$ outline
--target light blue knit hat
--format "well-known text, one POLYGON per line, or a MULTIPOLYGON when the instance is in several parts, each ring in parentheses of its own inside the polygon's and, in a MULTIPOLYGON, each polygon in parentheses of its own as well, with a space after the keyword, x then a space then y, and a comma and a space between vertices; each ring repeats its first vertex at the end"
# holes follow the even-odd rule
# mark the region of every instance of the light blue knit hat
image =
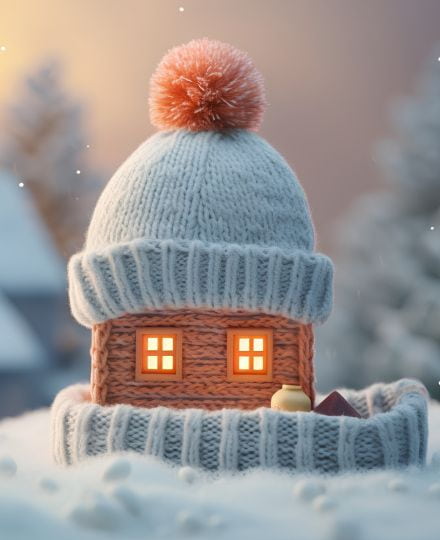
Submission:
MULTIPOLYGON (((119 168, 107 185, 97 203, 88 231, 83 251, 72 257, 68 266, 70 303, 73 314, 80 323, 88 326, 130 313, 172 308, 240 309, 282 315, 305 323, 325 321, 332 306, 332 264, 329 258, 314 252, 314 232, 309 209, 303 189, 283 157, 254 131, 256 114, 241 123, 244 104, 231 98, 229 115, 213 114, 213 102, 210 103, 211 125, 202 122, 176 126, 177 122, 155 123, 165 129, 148 138, 119 168), (234 115, 234 106, 242 109, 234 115)), ((219 54, 231 49, 229 45, 205 40, 198 40, 178 49, 180 55, 198 47, 219 64, 219 54)), ((242 68, 243 79, 234 77, 242 87, 244 97, 250 85, 260 83, 253 70, 254 80, 242 68)), ((234 50, 236 62, 246 60, 246 69, 256 70, 246 54, 234 50)), ((172 84, 189 81, 181 75, 188 63, 180 62, 178 78, 174 72, 172 84)), ((157 94, 158 74, 168 59, 176 56, 176 48, 167 55, 153 78, 157 94)), ((224 75, 231 64, 225 62, 223 66, 215 65, 217 78, 221 67, 224 75)), ((264 92, 259 92, 260 100, 264 102, 264 92)))

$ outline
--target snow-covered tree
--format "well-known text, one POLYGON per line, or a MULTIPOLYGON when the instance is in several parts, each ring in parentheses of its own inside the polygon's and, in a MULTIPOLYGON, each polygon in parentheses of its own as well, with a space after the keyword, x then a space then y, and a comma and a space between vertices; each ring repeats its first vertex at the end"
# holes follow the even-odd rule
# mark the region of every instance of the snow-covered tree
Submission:
POLYGON ((0 150, 0 166, 10 169, 22 182, 24 189, 29 188, 33 194, 37 207, 53 236, 56 244, 63 255, 67 257, 80 246, 98 187, 98 177, 87 164, 86 155, 89 147, 82 130, 82 108, 72 101, 62 87, 61 80, 61 68, 57 61, 51 60, 46 62, 34 73, 25 80, 21 94, 7 112, 0 150))
POLYGON ((389 190, 363 197, 352 209, 339 228, 340 256, 336 258, 336 281, 335 310, 329 321, 318 333, 318 377, 322 390, 341 385, 359 387, 378 380, 388 381, 401 377, 416 377, 423 381, 434 397, 439 398, 440 362, 440 73, 440 46, 429 60, 416 97, 400 101, 393 110, 392 118, 396 134, 394 139, 379 143, 376 161, 382 165, 390 181, 389 190))

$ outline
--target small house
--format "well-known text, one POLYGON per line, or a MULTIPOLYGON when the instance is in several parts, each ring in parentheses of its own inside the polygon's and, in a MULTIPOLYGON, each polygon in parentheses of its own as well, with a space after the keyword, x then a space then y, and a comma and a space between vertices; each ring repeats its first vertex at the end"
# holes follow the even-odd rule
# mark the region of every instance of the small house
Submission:
POLYGON ((316 250, 314 229, 305 193, 289 164, 258 132, 266 103, 262 78, 248 55, 225 43, 205 38, 169 50, 153 75, 150 88, 150 118, 159 131, 143 142, 113 175, 97 202, 82 250, 70 259, 68 269, 70 306, 77 321, 91 329, 91 385, 77 383, 62 390, 54 400, 51 415, 51 435, 54 458, 60 464, 75 464, 88 456, 103 456, 121 452, 134 452, 170 463, 224 473, 271 467, 279 471, 331 472, 424 464, 426 449, 426 389, 415 380, 401 380, 391 385, 377 384, 361 391, 334 392, 308 415, 314 403, 313 328, 327 318, 332 306, 332 262, 316 250))
POLYGON ((211 409, 232 408, 251 409, 270 404, 272 395, 284 384, 300 385, 313 402, 314 397, 313 380, 313 332, 310 324, 302 324, 286 317, 238 310, 179 310, 154 310, 140 314, 129 314, 93 326, 92 361, 92 400, 101 404, 127 403, 138 406, 168 406, 176 408, 204 408, 211 409))
POLYGON ((332 299, 332 263, 327 257, 314 251, 314 231, 306 196, 290 166, 272 146, 256 133, 265 103, 261 77, 248 58, 228 45, 208 40, 198 40, 169 52, 152 77, 150 103, 151 120, 160 130, 148 139, 121 165, 103 191, 94 210, 83 250, 69 261, 69 293, 73 316, 92 331, 91 401, 100 404, 128 404, 143 407, 201 408, 206 409, 270 407, 272 396, 283 387, 300 387, 314 404, 313 323, 324 321, 330 312, 332 299), (204 101, 198 92, 214 83, 217 91, 204 101))

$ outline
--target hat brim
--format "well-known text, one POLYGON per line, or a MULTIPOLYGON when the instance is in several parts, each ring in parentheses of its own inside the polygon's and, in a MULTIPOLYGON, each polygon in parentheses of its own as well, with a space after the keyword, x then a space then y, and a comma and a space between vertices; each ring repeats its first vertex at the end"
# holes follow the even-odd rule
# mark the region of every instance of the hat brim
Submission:
POLYGON ((151 309, 188 308, 246 310, 284 316, 305 323, 324 322, 331 311, 333 267, 331 260, 322 254, 300 250, 286 250, 275 247, 254 245, 216 244, 199 241, 173 240, 141 240, 111 246, 95 252, 81 252, 73 256, 68 264, 69 292, 71 310, 77 321, 87 327, 130 313, 140 313, 151 309))

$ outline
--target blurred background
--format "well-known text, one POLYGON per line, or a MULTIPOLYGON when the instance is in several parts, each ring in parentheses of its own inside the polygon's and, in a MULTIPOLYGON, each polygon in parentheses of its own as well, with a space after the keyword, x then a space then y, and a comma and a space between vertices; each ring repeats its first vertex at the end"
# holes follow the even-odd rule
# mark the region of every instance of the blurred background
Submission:
POLYGON ((335 310, 329 321, 317 331, 317 386, 322 393, 339 386, 361 387, 379 380, 390 381, 400 377, 419 377, 428 387, 433 397, 439 399, 440 361, 440 46, 440 2, 436 0, 221 0, 124 0, 0 0, 0 289, 0 417, 49 404, 59 388, 70 382, 89 378, 89 332, 76 324, 70 315, 66 295, 66 259, 81 247, 96 197, 114 170, 153 130, 148 118, 148 79, 167 49, 198 37, 218 38, 248 52, 265 77, 269 104, 261 134, 284 155, 298 175, 309 197, 318 237, 318 248, 333 257, 336 267, 335 310))

